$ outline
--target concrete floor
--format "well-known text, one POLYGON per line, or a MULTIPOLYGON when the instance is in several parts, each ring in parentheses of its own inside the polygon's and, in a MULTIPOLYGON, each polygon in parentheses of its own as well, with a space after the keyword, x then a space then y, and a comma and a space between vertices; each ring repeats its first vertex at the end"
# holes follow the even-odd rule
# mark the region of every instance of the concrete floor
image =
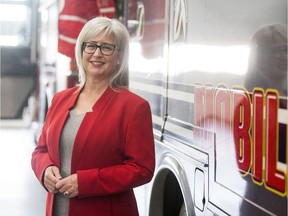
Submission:
POLYGON ((0 180, 0 216, 45 216, 45 205, 46 193, 36 178, 31 168, 31 154, 35 147, 35 143, 33 141, 33 136, 31 130, 18 125, 17 127, 12 126, 0 128, 0 173, 1 171, 0 180))

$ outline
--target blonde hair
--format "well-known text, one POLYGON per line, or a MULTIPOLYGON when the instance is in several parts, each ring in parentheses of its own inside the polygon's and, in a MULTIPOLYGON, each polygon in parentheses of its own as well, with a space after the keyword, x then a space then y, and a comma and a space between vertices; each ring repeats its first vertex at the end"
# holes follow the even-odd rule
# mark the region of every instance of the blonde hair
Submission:
POLYGON ((119 21, 115 19, 111 19, 104 17, 97 17, 90 20, 85 24, 80 33, 77 39, 75 50, 75 57, 79 72, 79 82, 80 90, 85 85, 86 81, 86 75, 82 60, 83 54, 83 42, 87 42, 92 38, 99 35, 103 33, 107 36, 112 36, 115 40, 116 45, 119 50, 119 64, 116 68, 115 72, 112 75, 110 79, 109 85, 111 88, 124 87, 128 84, 125 83, 128 76, 128 69, 129 47, 129 43, 130 37, 128 32, 125 26, 119 21))

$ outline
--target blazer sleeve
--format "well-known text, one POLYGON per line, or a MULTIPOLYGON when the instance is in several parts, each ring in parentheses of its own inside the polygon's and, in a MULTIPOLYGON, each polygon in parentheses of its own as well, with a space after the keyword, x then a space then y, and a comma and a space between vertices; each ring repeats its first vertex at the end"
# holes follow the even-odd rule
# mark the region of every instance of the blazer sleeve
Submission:
POLYGON ((135 108, 128 122, 128 125, 126 131, 126 139, 124 147, 125 161, 121 164, 100 169, 82 170, 77 171, 78 180, 79 198, 89 197, 90 196, 109 195, 126 191, 149 182, 153 176, 155 165, 155 154, 153 133, 152 126, 152 119, 150 107, 147 101, 141 101, 135 108))
POLYGON ((43 176, 46 168, 49 166, 53 165, 53 163, 49 156, 47 144, 46 134, 50 119, 52 115, 51 113, 53 108, 53 102, 56 98, 54 97, 51 105, 47 112, 46 119, 42 128, 42 129, 37 145, 32 154, 32 157, 31 162, 32 168, 37 178, 44 187, 45 188, 44 184, 43 183, 43 176))

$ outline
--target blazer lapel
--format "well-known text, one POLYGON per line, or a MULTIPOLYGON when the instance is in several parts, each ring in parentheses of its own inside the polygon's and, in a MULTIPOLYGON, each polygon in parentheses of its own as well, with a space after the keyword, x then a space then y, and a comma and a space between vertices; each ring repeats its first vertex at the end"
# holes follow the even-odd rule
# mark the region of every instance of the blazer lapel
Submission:
POLYGON ((85 145, 88 141, 87 140, 89 133, 93 133, 93 125, 97 123, 98 118, 105 109, 106 106, 111 99, 112 97, 115 93, 110 87, 108 87, 92 108, 94 112, 87 112, 78 130, 78 132, 75 138, 75 140, 72 154, 71 169, 71 173, 75 173, 77 169, 77 165, 79 161, 81 158, 83 149, 85 145))
POLYGON ((69 116, 70 108, 71 110, 74 106, 77 99, 79 95, 80 91, 76 91, 79 89, 77 87, 77 90, 73 92, 70 98, 67 103, 65 103, 61 104, 62 107, 57 114, 58 116, 56 117, 57 121, 55 121, 54 127, 57 129, 53 130, 54 136, 53 143, 56 143, 52 145, 53 147, 53 154, 55 157, 55 161, 56 165, 60 166, 60 141, 61 135, 63 128, 68 116, 69 116))

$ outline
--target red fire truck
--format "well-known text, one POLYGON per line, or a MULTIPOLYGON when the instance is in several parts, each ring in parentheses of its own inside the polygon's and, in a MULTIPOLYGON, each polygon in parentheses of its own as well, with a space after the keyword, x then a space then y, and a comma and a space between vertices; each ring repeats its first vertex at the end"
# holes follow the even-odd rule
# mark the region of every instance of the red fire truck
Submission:
MULTIPOLYGON (((137 198, 141 216, 211 215, 256 216, 273 215, 284 216, 288 215, 287 182, 288 165, 287 130, 288 117, 287 103, 287 0, 255 0, 251 1, 221 0, 119 0, 114 2, 116 18, 122 19, 131 34, 129 74, 129 88, 149 101, 152 110, 156 152, 156 171, 153 179, 149 184, 136 189, 137 198)), ((64 70, 71 71, 69 67, 59 70, 62 66, 56 57, 57 47, 43 47, 43 70, 51 74, 56 74, 52 80, 58 90, 67 86, 64 70), (54 61, 49 63, 46 59, 54 61)), ((49 5, 43 3, 39 10, 42 18, 42 43, 53 40, 49 35, 57 24, 53 14, 59 12, 58 0, 49 5)))

